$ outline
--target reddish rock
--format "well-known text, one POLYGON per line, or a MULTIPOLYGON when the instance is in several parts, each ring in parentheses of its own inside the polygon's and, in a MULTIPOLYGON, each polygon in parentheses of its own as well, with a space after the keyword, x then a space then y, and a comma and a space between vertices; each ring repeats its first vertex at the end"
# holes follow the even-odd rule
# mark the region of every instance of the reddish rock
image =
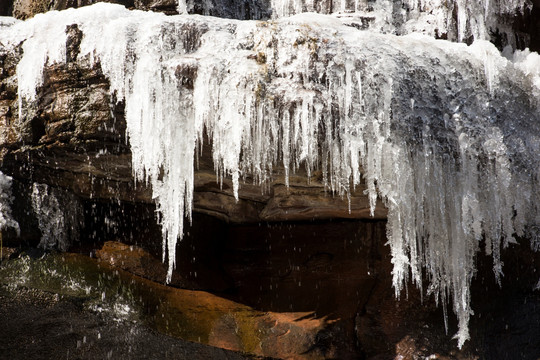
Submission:
MULTIPOLYGON (((315 317, 312 312, 293 312, 281 313, 257 311, 252 308, 203 291, 184 290, 162 285, 143 278, 130 277, 131 290, 136 298, 140 298, 146 309, 149 323, 161 332, 187 340, 259 356, 288 359, 321 359, 332 357, 336 349, 332 348, 321 349, 318 345, 322 333, 328 332, 334 322, 324 317, 315 317)), ((148 256, 144 251, 120 244, 109 242, 97 256, 107 260, 107 266, 130 269, 138 269, 140 259, 144 259, 148 256), (128 251, 136 254, 133 258, 125 255, 128 251)), ((67 262, 76 265, 79 261, 77 256, 69 256, 67 262)), ((128 275, 117 273, 125 281, 130 279, 128 275)))

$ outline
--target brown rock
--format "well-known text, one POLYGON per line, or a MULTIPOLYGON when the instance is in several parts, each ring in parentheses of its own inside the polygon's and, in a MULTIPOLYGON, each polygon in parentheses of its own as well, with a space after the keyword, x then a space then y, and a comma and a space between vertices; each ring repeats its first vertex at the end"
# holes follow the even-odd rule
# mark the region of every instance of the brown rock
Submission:
MULTIPOLYGON (((3 260, 7 260, 10 259, 13 255, 17 253, 18 250, 16 248, 0 246, 0 264, 3 260)), ((0 237, 2 236, 0 233, 0 237)))
POLYGON ((239 201, 235 201, 232 190, 232 182, 224 179, 222 187, 217 183, 215 174, 211 168, 200 168, 195 173, 195 190, 193 206, 194 211, 214 216, 231 223, 255 223, 261 221, 307 221, 337 218, 346 219, 369 219, 378 220, 386 218, 387 211, 381 202, 377 203, 374 216, 370 215, 369 200, 363 192, 365 188, 359 185, 351 194, 350 200, 334 195, 325 190, 324 184, 316 179, 308 179, 305 175, 300 173, 291 177, 289 187, 285 186, 283 176, 279 175, 279 168, 275 170, 276 175, 273 182, 263 187, 247 183, 240 184, 239 201))
MULTIPOLYGON (((114 241, 106 241, 102 248, 96 251, 96 257, 114 267, 119 268, 138 276, 160 283, 164 283, 167 272, 167 266, 162 262, 140 247, 132 245, 128 245, 114 241)), ((192 289, 201 289, 198 285, 188 280, 183 279, 181 275, 176 270, 173 274, 170 285, 183 288, 192 289)))
POLYGON ((329 325, 326 319, 313 318, 310 313, 266 313, 255 311, 248 307, 215 296, 208 293, 185 290, 169 290, 172 288, 159 286, 155 289, 159 294, 161 299, 157 314, 163 313, 168 315, 164 319, 157 315, 154 320, 159 330, 191 341, 199 342, 231 350, 240 351, 256 355, 292 359, 322 359, 331 353, 324 354, 316 347, 317 335, 329 325))
MULTIPOLYGON (((327 332, 334 322, 322 317, 314 317, 312 312, 282 313, 262 312, 241 304, 201 291, 184 290, 162 285, 143 278, 135 277, 118 270, 117 275, 129 284, 134 297, 142 301, 147 312, 147 321, 160 332, 191 341, 260 356, 293 359, 322 359, 332 356, 334 349, 321 350, 317 345, 322 333, 327 332)), ((116 254, 123 253, 126 248, 118 245, 112 255, 107 258, 125 262, 122 266, 130 266, 130 260, 116 254)), ((79 256, 70 255, 64 257, 68 263, 79 264, 79 256)), ((101 262, 101 267, 106 264, 101 262)))
POLYGON ((24 20, 25 19, 30 18, 39 13, 43 13, 50 10, 48 5, 49 1, 47 0, 14 0, 13 3, 12 13, 14 17, 24 20))
POLYGON ((331 194, 325 189, 323 183, 311 181, 310 184, 294 183, 287 187, 282 183, 274 182, 272 189, 273 195, 260 214, 260 218, 265 221, 290 221, 312 219, 330 219, 334 218, 353 219, 385 219, 387 215, 387 211, 379 201, 372 218, 370 214, 370 207, 368 198, 364 194, 365 186, 358 186, 351 194, 350 199, 331 194))

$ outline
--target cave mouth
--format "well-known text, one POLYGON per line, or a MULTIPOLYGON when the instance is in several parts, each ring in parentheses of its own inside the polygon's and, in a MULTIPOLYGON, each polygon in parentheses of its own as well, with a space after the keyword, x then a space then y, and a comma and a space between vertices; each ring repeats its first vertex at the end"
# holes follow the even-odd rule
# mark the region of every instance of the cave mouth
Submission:
MULTIPOLYGON (((262 311, 287 312, 314 312, 316 316, 353 316, 366 300, 380 272, 380 263, 389 256, 386 245, 386 221, 374 221, 341 219, 233 224, 205 214, 194 212, 192 222, 186 229, 183 240, 178 242, 176 254, 176 272, 184 279, 203 290, 207 290, 262 311)), ((71 251, 90 254, 103 247, 105 241, 115 241, 143 248, 157 259, 162 259, 162 233, 156 217, 155 205, 151 204, 105 201, 86 201, 84 207, 85 225, 81 232, 80 242, 74 243, 71 251)))
MULTIPOLYGON (((416 346, 451 354, 455 346, 451 338, 457 327, 455 316, 448 315, 449 332, 445 332, 442 307, 437 307, 432 296, 425 296, 410 282, 407 292, 396 300, 392 286, 392 266, 389 248, 386 244, 386 221, 374 221, 341 219, 233 224, 205 214, 194 212, 192 222, 186 229, 184 237, 177 245, 176 273, 195 287, 264 312, 311 312, 313 317, 337 320, 330 336, 345 341, 341 344, 366 358, 394 351, 393 346, 409 336, 415 336, 416 346)), ((465 352, 481 354, 487 359, 513 358, 515 354, 532 359, 539 353, 540 323, 540 294, 535 288, 540 255, 531 256, 527 240, 502 253, 505 271, 500 288, 493 275, 493 260, 482 251, 477 254, 477 273, 471 284, 474 314, 470 326, 472 338, 465 348, 465 352)), ((71 251, 93 254, 108 240, 142 247, 158 260, 162 255, 161 227, 157 224, 155 204, 103 202, 93 200, 85 203, 85 228, 81 233, 81 241, 75 244, 71 251)))

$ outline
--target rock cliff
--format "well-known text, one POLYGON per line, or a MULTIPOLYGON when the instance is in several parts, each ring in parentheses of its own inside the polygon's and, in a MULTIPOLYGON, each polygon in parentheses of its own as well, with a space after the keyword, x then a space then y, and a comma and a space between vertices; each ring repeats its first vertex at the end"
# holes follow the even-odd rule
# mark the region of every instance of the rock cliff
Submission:
MULTIPOLYGON (((534 186, 514 189, 504 181, 505 170, 529 169, 527 151, 534 152, 538 116, 532 84, 510 65, 489 64, 494 48, 482 45, 485 72, 475 70, 473 51, 453 68, 431 59, 418 64, 411 60, 416 54, 398 36, 385 44, 390 56, 365 47, 365 59, 391 59, 407 68, 388 88, 405 95, 392 99, 388 114, 408 121, 390 123, 388 135, 407 135, 408 160, 424 166, 418 174, 404 174, 396 183, 418 176, 414 186, 425 186, 433 172, 467 193, 461 209, 427 209, 425 217, 414 217, 418 229, 428 228, 440 212, 472 213, 459 230, 449 225, 443 228, 473 237, 478 243, 474 249, 464 248, 462 269, 474 270, 476 251, 482 247, 495 258, 493 264, 480 255, 478 275, 466 271, 465 290, 478 297, 500 297, 498 304, 473 303, 472 340, 459 352, 452 347, 434 300, 411 288, 396 301, 392 287, 392 264, 404 260, 386 247, 385 221, 395 198, 385 192, 386 207, 368 191, 386 187, 384 181, 362 180, 348 191, 329 189, 328 170, 305 168, 291 161, 294 172, 279 162, 266 173, 245 174, 236 195, 238 184, 217 163, 211 131, 203 136, 195 158, 192 207, 194 218, 180 244, 172 284, 177 287, 212 291, 263 311, 312 313, 304 321, 310 329, 294 328, 305 340, 298 348, 250 353, 267 356, 289 356, 296 351, 303 357, 375 358, 435 356, 461 358, 487 356, 492 346, 507 354, 520 350, 526 357, 538 355, 538 343, 528 341, 540 337, 538 318, 525 316, 540 304, 534 288, 539 260, 522 243, 512 255, 497 252, 511 241, 513 234, 505 234, 504 214, 495 220, 493 239, 479 245, 479 233, 490 235, 491 208, 481 209, 481 221, 473 217, 476 202, 496 203, 496 189, 505 189, 519 200, 519 191, 534 193, 534 186), (475 120, 476 111, 483 113, 477 122, 501 129, 502 133, 461 127, 460 118, 446 116, 452 111, 458 111, 464 120, 475 120), (435 144, 423 161, 415 157, 425 149, 426 134, 435 144), (508 335, 513 340, 496 345, 482 330, 494 336, 508 335), (498 292, 495 278, 502 279, 501 263, 510 268, 502 280, 504 292, 498 292), (440 123, 425 122, 425 109, 439 115, 440 123), (466 174, 474 171, 487 172, 488 184, 466 174), (507 323, 511 333, 505 333, 485 317, 507 323), (509 160, 499 152, 501 143, 517 155, 509 160), (517 139, 529 120, 532 125, 524 142, 517 139), (504 118, 523 119, 522 125, 505 125, 504 118), (454 171, 466 177, 453 180, 443 172, 454 171), (441 169, 433 165, 439 155, 446 161, 441 169), (509 91, 497 91, 492 83, 498 81, 509 91), (261 188, 257 175, 269 175, 261 188)), ((167 273, 155 259, 161 257, 161 230, 157 223, 155 194, 148 182, 134 180, 127 117, 129 103, 100 62, 79 54, 86 29, 76 22, 65 27, 65 61, 46 63, 34 99, 23 96, 17 67, 24 55, 23 42, 11 48, 0 46, 0 170, 13 178, 13 213, 20 226, 21 236, 5 230, 2 236, 4 244, 93 251, 111 239, 146 248, 150 253, 125 254, 127 247, 108 245, 98 252, 98 258, 153 281, 167 273), (58 219, 54 225, 43 225, 43 216, 58 219)), ((209 31, 237 36, 239 52, 246 50, 247 60, 264 70, 253 75, 262 79, 254 93, 265 101, 266 110, 278 109, 280 115, 292 117, 306 98, 290 100, 287 84, 314 83, 313 98, 324 100, 314 105, 313 112, 325 110, 330 118, 348 118, 366 93, 375 104, 383 103, 375 80, 360 82, 375 61, 338 64, 338 45, 354 43, 346 36, 312 37, 308 26, 296 31, 292 48, 305 50, 312 66, 327 69, 335 65, 337 75, 328 72, 316 79, 313 72, 280 72, 296 60, 294 53, 285 62, 276 44, 287 42, 274 36, 260 52, 250 42, 256 36, 244 36, 235 23, 207 22, 198 18, 178 24, 182 42, 177 48, 189 54, 199 49, 201 37, 209 31), (347 95, 358 102, 352 105, 322 95, 340 75, 331 91, 351 91, 345 85, 354 84, 361 95, 347 95), (351 81, 350 68, 356 71, 351 81), (265 80, 274 87, 261 85, 265 80)), ((314 2, 297 9, 290 3, 281 4, 283 14, 276 12, 275 3, 247 1, 186 2, 137 0, 116 2, 126 7, 175 14, 180 11, 236 19, 266 19, 308 10, 339 14, 340 21, 351 29, 378 29, 382 26, 374 2, 336 3, 314 2)), ((487 37, 501 50, 506 46, 539 50, 539 3, 528 1, 523 12, 500 13, 487 37)), ((0 13, 24 20, 42 12, 89 5, 95 1, 16 1, 0 4, 0 13)), ((442 286, 444 304, 452 285, 437 285, 460 277, 445 268, 446 258, 422 242, 428 250, 426 257, 440 258, 442 270, 432 265, 426 278, 414 278, 415 267, 411 263, 412 277, 420 287, 442 286)), ((392 10, 393 19, 381 28, 388 33, 402 35, 423 19, 409 3, 392 10)), ((471 20, 461 33, 457 14, 450 15, 447 25, 430 34, 437 38, 472 42, 476 35, 471 20)), ((201 59, 188 59, 175 66, 174 77, 192 98, 201 59)), ((436 49, 443 61, 452 58, 452 51, 409 36, 419 52, 436 49)), ((517 203, 509 217, 522 238, 531 237, 535 229, 519 230, 521 211, 517 203)), ((256 327, 267 331, 280 315, 256 313, 256 327)), ((294 25, 272 21, 258 24, 261 34, 294 25)), ((211 344, 242 351, 235 339, 213 339, 211 344)), ((219 334, 230 332, 238 324, 223 322, 219 334)), ((376 114, 377 106, 361 103, 363 113, 376 114)), ((413 263, 415 248, 408 243, 405 257, 413 263)), ((153 180, 161 181, 168 171, 160 169, 153 180)), ((452 197, 450 192, 434 192, 430 196, 452 197)), ((14 20, 2 19, 0 29, 10 26, 14 20)), ((408 269, 398 282, 410 282, 408 269)), ((385 68, 381 67, 374 78, 384 78, 385 68)), ((327 135, 333 124, 320 131, 320 136, 327 135)), ((511 200, 501 195, 500 208, 511 200)), ((400 142, 389 136, 383 140, 390 144, 400 142)), ((525 170, 514 179, 522 180, 529 173, 525 170)), ((451 333, 458 326, 450 319, 451 333)), ((345 140, 336 135, 336 145, 345 140)), ((332 151, 321 146, 320 153, 332 151)), ((133 53, 133 64, 140 59, 133 53)))

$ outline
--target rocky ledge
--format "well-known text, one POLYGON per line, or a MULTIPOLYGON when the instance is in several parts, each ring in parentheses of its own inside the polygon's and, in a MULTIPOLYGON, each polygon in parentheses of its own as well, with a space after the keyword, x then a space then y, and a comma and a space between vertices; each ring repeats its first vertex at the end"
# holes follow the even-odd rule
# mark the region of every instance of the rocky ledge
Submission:
MULTIPOLYGON (((151 192, 144 184, 134 182, 131 167, 131 155, 125 136, 126 126, 121 103, 115 105, 109 94, 109 83, 99 69, 75 63, 48 67, 44 73, 44 82, 39 90, 36 103, 27 105, 19 120, 19 114, 15 72, 17 60, 12 53, 0 55, 3 70, 0 76, 0 145, 2 149, 2 171, 20 181, 41 183, 68 190, 82 199, 106 200, 113 199, 130 202, 152 203, 151 192)), ((290 177, 289 186, 285 186, 283 171, 277 167, 274 172, 274 180, 265 187, 245 183, 241 185, 238 201, 234 200, 231 181, 226 179, 222 184, 218 183, 211 156, 210 145, 206 145, 202 150, 196 167, 193 206, 194 211, 211 215, 232 223, 251 223, 261 221, 309 220, 339 218, 364 219, 384 219, 387 211, 382 204, 378 203, 373 218, 370 214, 369 203, 363 187, 357 187, 348 199, 333 195, 325 189, 320 174, 316 173, 309 178, 301 171, 290 177)), ((82 32, 74 28, 65 30, 69 32, 70 51, 75 59, 82 32)))

